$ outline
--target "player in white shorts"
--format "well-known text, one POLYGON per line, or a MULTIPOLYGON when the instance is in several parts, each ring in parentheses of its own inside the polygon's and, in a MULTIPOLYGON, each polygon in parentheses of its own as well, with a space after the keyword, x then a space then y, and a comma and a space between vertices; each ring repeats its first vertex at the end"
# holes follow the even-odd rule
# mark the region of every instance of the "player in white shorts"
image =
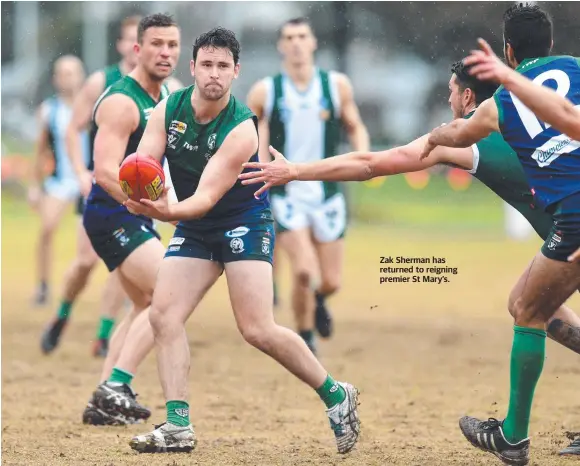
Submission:
MULTIPOLYGON (((334 156, 339 142, 341 126, 345 127, 353 150, 369 150, 368 132, 360 118, 349 79, 343 74, 319 69, 315 66, 314 58, 317 42, 308 19, 296 18, 283 23, 279 33, 278 48, 283 58, 281 74, 259 81, 253 86, 248 96, 248 105, 260 120, 260 159, 269 160, 268 144, 286 154, 292 162, 306 162, 334 156)), ((322 337, 329 337, 332 332, 332 320, 324 299, 338 290, 341 284, 343 253, 343 240, 347 224, 347 210, 346 201, 340 184, 314 181, 296 181, 272 190, 270 196, 278 236, 277 242, 286 253, 290 261, 293 280, 292 303, 298 332, 315 352, 314 326, 322 337)), ((275 263, 280 254, 275 254, 275 263)))
MULTIPOLYGON (((36 145, 36 155, 34 163, 34 175, 28 194, 30 204, 40 214, 41 228, 37 248, 37 259, 38 287, 34 299, 37 306, 46 304, 48 295, 53 237, 67 207, 77 201, 80 191, 76 175, 66 151, 65 135, 72 111, 72 102, 82 86, 85 76, 83 65, 80 59, 72 55, 64 55, 55 61, 53 71, 53 84, 56 94, 42 102, 37 113, 39 129, 36 145), (45 178, 45 167, 52 157, 53 172, 45 178)), ((88 161, 89 147, 88 136, 85 132, 83 136, 83 155, 88 161)))

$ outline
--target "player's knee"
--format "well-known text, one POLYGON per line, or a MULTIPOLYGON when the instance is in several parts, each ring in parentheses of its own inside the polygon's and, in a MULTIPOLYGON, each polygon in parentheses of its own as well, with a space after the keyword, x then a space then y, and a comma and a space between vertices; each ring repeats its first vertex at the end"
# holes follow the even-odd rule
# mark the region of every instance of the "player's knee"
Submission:
POLYGON ((43 224, 41 230, 41 234, 42 242, 45 243, 43 242, 51 241, 54 234, 55 228, 56 230, 55 225, 51 223, 46 223, 48 224, 43 224))
POLYGON ((333 294, 339 291, 341 287, 341 282, 340 277, 333 277, 323 280, 319 290, 322 295, 328 296, 333 294))
POLYGON ((269 332, 267 327, 263 325, 253 323, 251 324, 240 325, 240 331, 245 341, 254 347, 263 351, 267 352, 269 347, 269 332))
POLYGON ((546 320, 537 307, 532 304, 528 303, 521 297, 518 297, 514 302, 510 309, 510 312, 514 318, 514 323, 516 326, 529 327, 546 322, 546 320))
POLYGON ((296 270, 294 275, 295 281, 298 286, 302 288, 308 288, 310 287, 314 277, 312 271, 305 267, 301 267, 296 270))

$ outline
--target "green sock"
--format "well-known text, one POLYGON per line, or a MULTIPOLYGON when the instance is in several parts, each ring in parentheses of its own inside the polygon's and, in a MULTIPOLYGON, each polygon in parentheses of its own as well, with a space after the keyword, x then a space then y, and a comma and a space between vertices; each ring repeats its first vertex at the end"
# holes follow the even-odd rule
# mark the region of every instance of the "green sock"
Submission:
POLYGON ((104 339, 107 340, 109 339, 111 332, 114 326, 115 320, 111 318, 105 317, 100 317, 100 323, 97 335, 97 338, 100 340, 104 339))
POLYGON ((510 377, 510 399, 508 413, 503 425, 503 431, 506 438, 510 443, 516 443, 528 437, 528 427, 535 388, 542 372, 545 356, 546 331, 536 329, 514 326, 514 336, 511 354, 510 377))
POLYGON ((341 386, 328 374, 327 377, 322 386, 315 390, 325 404, 328 409, 344 401, 346 397, 346 393, 343 387, 341 386))
POLYGON ((187 402, 174 400, 175 401, 169 401, 166 403, 167 415, 167 422, 176 426, 186 427, 190 424, 189 415, 189 406, 187 402))
POLYGON ((111 374, 107 382, 124 384, 130 385, 132 380, 134 376, 130 373, 121 369, 114 367, 111 374))
POLYGON ((69 317, 72 306, 72 302, 64 301, 62 301, 57 314, 58 319, 63 320, 67 320, 69 317))

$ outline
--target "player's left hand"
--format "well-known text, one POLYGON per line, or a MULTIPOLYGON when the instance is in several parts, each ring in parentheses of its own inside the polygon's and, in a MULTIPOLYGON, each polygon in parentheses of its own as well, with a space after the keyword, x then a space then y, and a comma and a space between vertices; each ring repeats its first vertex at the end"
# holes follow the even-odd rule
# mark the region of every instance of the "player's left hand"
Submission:
POLYGON ((513 71, 507 65, 503 63, 490 46, 484 39, 480 38, 478 40, 480 50, 472 50, 470 55, 463 60, 464 64, 468 66, 473 65, 467 72, 480 80, 490 80, 498 83, 503 84, 508 80, 510 75, 513 71))
POLYGON ((269 145, 269 150, 274 159, 273 161, 268 163, 252 162, 243 163, 243 168, 247 168, 260 169, 260 171, 253 171, 240 174, 238 178, 242 180, 242 184, 247 185, 251 184, 264 183, 264 185, 253 194, 256 198, 273 186, 283 185, 293 180, 297 179, 297 169, 295 165, 290 162, 278 151, 269 145))
POLYGON ((432 143, 428 141, 430 140, 428 139, 424 146, 422 151, 419 157, 419 160, 423 160, 428 157, 433 150, 438 146, 432 143))
POLYGON ((154 201, 147 199, 141 199, 139 202, 128 199, 124 204, 131 213, 137 215, 142 215, 165 222, 170 221, 170 211, 168 199, 168 195, 169 187, 165 187, 163 193, 158 199, 154 201))

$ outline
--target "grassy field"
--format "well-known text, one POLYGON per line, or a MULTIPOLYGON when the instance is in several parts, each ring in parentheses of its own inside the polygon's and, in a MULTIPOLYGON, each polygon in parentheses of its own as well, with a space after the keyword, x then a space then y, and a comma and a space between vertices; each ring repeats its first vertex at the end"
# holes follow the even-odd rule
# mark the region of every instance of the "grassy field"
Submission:
MULTIPOLYGON (((30 307, 35 272, 33 259, 38 221, 25 205, 3 196, 2 205, 2 452, 4 465, 248 465, 499 465, 499 461, 472 448, 462 437, 456 423, 463 414, 500 417, 506 413, 509 391, 509 357, 513 325, 505 307, 510 288, 540 245, 538 238, 524 243, 509 242, 500 233, 501 211, 496 203, 487 230, 472 235, 469 231, 486 222, 477 211, 464 208, 468 194, 457 194, 458 201, 428 204, 429 192, 416 192, 417 200, 403 195, 384 201, 368 189, 361 205, 384 202, 400 222, 387 228, 364 223, 352 228, 347 239, 343 291, 329 301, 337 320, 334 339, 321 342, 321 360, 336 378, 357 384, 361 391, 362 436, 357 449, 345 457, 337 456, 323 406, 317 396, 262 354, 246 345, 236 331, 222 278, 187 324, 193 358, 190 379, 192 419, 200 442, 192 455, 138 456, 127 445, 132 435, 150 430, 151 424, 110 429, 82 426, 81 413, 98 379, 101 362, 89 355, 97 321, 97 305, 106 271, 101 265, 76 306, 62 346, 48 358, 39 353, 39 337, 56 304, 56 295, 75 245, 75 217, 68 215, 56 240, 52 305, 42 309, 30 307), (447 276, 449 283, 380 283, 380 256, 441 257, 459 273, 447 276), (465 232, 452 219, 468 219, 465 232)), ((544 374, 538 386, 531 425, 533 465, 554 466, 564 463, 555 453, 568 442, 564 432, 580 429, 578 356, 548 340, 544 374)), ((154 355, 150 355, 134 380, 139 399, 153 410, 152 423, 163 421, 164 405, 154 355)), ((288 270, 283 262, 282 305, 275 315, 280 323, 290 326, 288 270)), ((165 226, 162 230, 166 243, 172 230, 165 226)), ((470 197, 473 206, 486 203, 470 197)), ((570 303, 579 309, 577 296, 570 303)))

